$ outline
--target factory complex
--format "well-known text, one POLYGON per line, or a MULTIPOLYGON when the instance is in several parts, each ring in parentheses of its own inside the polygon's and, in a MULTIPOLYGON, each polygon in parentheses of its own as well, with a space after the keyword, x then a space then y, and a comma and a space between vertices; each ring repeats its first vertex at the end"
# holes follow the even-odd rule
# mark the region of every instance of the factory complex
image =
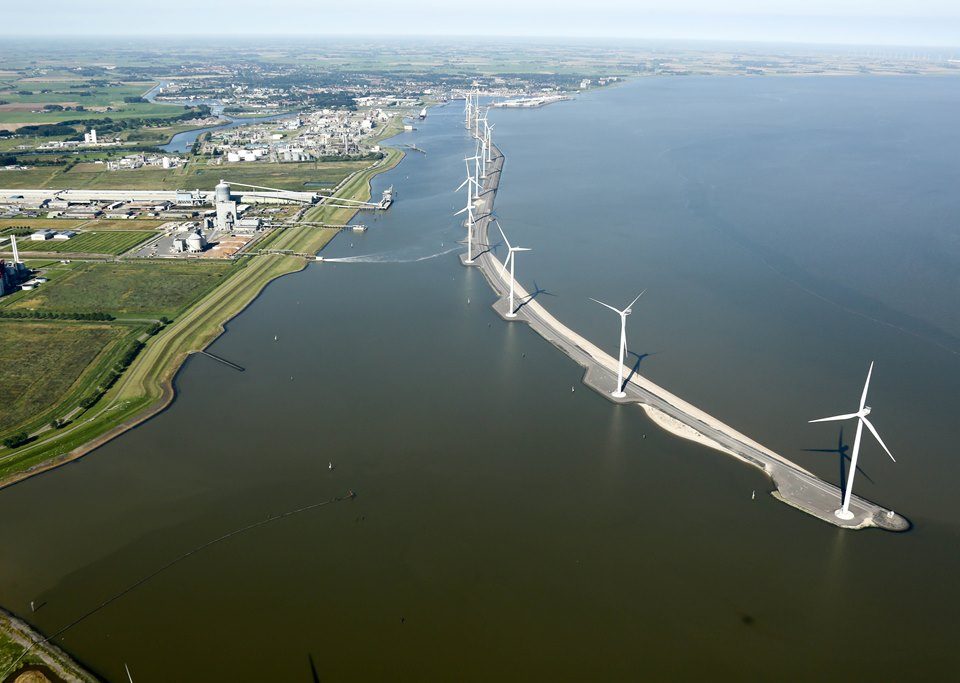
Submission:
POLYGON ((362 112, 344 111, 328 109, 307 113, 300 113, 284 119, 212 131, 210 137, 200 144, 199 153, 212 156, 218 163, 257 162, 293 162, 314 161, 330 158, 380 153, 380 146, 368 143, 396 114, 380 108, 362 112))

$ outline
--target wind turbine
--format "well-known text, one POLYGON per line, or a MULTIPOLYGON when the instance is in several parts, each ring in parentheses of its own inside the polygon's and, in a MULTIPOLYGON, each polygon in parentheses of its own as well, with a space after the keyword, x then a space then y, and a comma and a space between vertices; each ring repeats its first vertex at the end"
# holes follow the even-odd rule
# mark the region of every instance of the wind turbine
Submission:
POLYGON ((616 398, 623 398, 627 395, 623 390, 624 383, 623 374, 625 355, 627 351, 626 330, 626 319, 632 312, 632 307, 642 295, 645 291, 644 289, 625 309, 620 310, 601 301, 591 298, 591 300, 613 311, 619 315, 621 319, 621 327, 619 351, 618 378, 616 388, 610 395, 616 398))
POLYGON ((474 128, 473 133, 475 138, 479 139, 481 138, 480 129, 480 121, 486 119, 486 112, 481 117, 481 110, 480 112, 479 101, 474 105, 475 114, 474 123, 474 128))
POLYGON ((492 163, 492 131, 496 124, 488 125, 486 118, 484 118, 485 136, 484 142, 485 154, 484 163, 492 163))
POLYGON ((863 426, 865 425, 891 459, 897 462, 886 446, 873 425, 866 417, 872 412, 870 407, 866 405, 867 394, 874 363, 871 362, 861 398, 858 412, 812 420, 808 422, 812 423, 834 421, 841 421, 857 417, 857 426, 846 486, 843 495, 842 507, 834 512, 837 517, 844 520, 854 519, 854 514, 849 511, 849 505, 852 492, 854 477, 858 468, 857 463, 863 426))
POLYGON ((528 248, 511 246, 498 220, 496 220, 497 226, 508 248, 508 256, 504 264, 505 268, 509 262, 510 273, 509 308, 506 316, 510 318, 516 317, 516 311, 514 307, 514 287, 515 279, 514 274, 515 270, 516 252, 531 251, 532 249, 528 248))
POLYGON ((453 215, 458 215, 467 212, 468 248, 467 263, 474 263, 472 248, 474 222, 473 207, 474 202, 473 189, 475 185, 479 191, 480 187, 474 176, 470 174, 470 169, 469 162, 476 159, 478 157, 469 157, 465 159, 467 175, 466 179, 461 184, 456 191, 461 190, 465 185, 467 188, 467 202, 466 207, 453 215))

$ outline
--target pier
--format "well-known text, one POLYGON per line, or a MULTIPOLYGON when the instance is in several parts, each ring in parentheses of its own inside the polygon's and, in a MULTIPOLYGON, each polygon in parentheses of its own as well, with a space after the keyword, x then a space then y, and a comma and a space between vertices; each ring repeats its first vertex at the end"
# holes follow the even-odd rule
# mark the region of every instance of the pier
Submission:
MULTIPOLYGON (((514 285, 516 304, 513 317, 507 317, 509 304, 510 272, 488 247, 482 247, 471 264, 466 263, 466 255, 460 256, 464 265, 478 266, 499 298, 492 307, 507 322, 522 321, 584 368, 583 383, 612 402, 639 404, 656 424, 670 432, 713 448, 764 471, 776 485, 772 495, 783 502, 838 527, 853 529, 874 527, 890 531, 907 531, 910 527, 909 521, 901 515, 855 495, 851 497, 850 510, 854 517, 846 521, 833 514, 841 505, 841 490, 680 398, 629 368, 625 369, 624 398, 612 397, 610 391, 617 381, 619 361, 560 322, 515 280, 514 285)), ((480 245, 490 245, 488 233, 505 158, 499 148, 491 143, 491 158, 477 203, 475 238, 480 245)))
POLYGON ((231 368, 243 373, 246 369, 237 364, 230 361, 205 350, 200 350, 195 353, 206 356, 231 368))

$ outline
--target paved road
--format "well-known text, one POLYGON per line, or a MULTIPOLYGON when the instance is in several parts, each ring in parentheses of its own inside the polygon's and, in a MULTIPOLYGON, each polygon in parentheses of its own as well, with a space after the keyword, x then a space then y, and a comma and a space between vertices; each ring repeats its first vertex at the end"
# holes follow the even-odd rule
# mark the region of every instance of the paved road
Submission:
MULTIPOLYGON (((848 521, 838 519, 833 512, 840 506, 840 489, 765 447, 637 373, 630 374, 624 388, 627 397, 617 399, 609 394, 617 381, 618 361, 556 319, 518 283, 514 283, 516 318, 505 318, 508 311, 509 272, 492 252, 482 248, 475 261, 500 299, 494 305, 495 310, 507 321, 522 321, 585 368, 584 383, 611 401, 619 403, 638 403, 655 412, 651 416, 662 422, 672 419, 680 423, 679 430, 690 429, 697 433, 688 435, 762 470, 770 476, 776 487, 773 495, 784 502, 834 525, 846 528, 858 529, 872 526, 893 531, 905 531, 911 526, 904 517, 857 496, 852 497, 850 508, 855 517, 848 521)), ((488 232, 505 157, 494 144, 494 160, 484 181, 484 190, 478 201, 477 243, 489 245, 488 232)))

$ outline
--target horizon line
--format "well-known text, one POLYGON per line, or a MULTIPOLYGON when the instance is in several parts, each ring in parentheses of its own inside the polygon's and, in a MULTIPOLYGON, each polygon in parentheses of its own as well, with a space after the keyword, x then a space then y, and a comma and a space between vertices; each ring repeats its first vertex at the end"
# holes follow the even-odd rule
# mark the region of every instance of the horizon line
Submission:
POLYGON ((203 38, 227 40, 231 38, 287 39, 296 38, 365 38, 470 39, 480 41, 494 38, 498 39, 578 41, 627 41, 657 43, 694 43, 769 46, 868 48, 953 49, 960 49, 960 44, 934 44, 863 42, 840 43, 831 41, 767 40, 753 38, 657 37, 647 37, 636 35, 575 35, 553 34, 477 34, 437 33, 324 33, 320 32, 286 33, 249 33, 241 32, 219 33, 191 32, 169 33, 141 32, 119 33, 83 33, 75 34, 46 32, 9 35, 7 40, 26 39, 98 39, 153 38, 158 40, 174 38, 203 38))

